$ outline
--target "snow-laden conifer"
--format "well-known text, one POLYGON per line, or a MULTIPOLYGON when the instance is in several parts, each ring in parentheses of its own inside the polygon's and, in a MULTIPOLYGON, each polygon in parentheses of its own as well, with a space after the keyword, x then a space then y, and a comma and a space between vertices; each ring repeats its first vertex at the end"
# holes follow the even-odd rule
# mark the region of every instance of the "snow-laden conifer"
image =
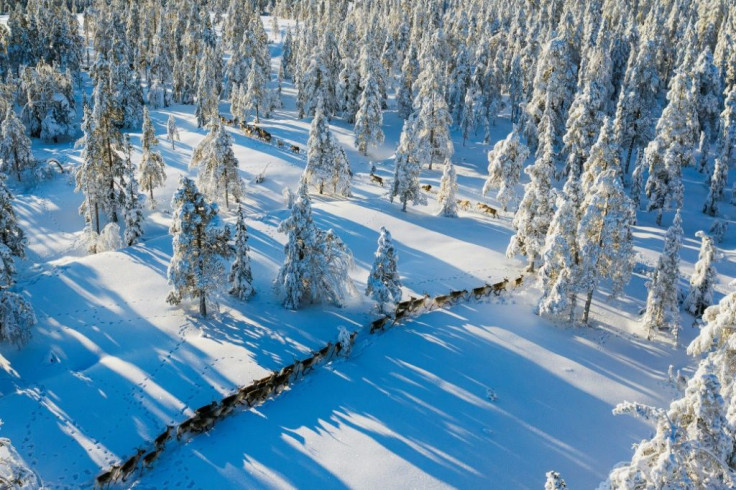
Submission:
POLYGON ((717 280, 717 275, 714 263, 716 258, 716 248, 711 237, 701 231, 695 234, 702 239, 701 246, 697 263, 695 265, 695 269, 690 280, 690 288, 687 296, 683 304, 684 308, 695 316, 699 316, 706 308, 712 304, 714 287, 717 280))
POLYGON ((231 266, 228 278, 230 286, 229 293, 241 300, 246 300, 255 294, 249 254, 250 248, 247 242, 249 237, 245 223, 244 209, 240 205, 237 214, 237 218, 235 226, 234 247, 234 254, 235 258, 231 266))
POLYGON ((141 139, 142 155, 141 161, 139 167, 139 179, 142 191, 149 193, 150 205, 151 209, 155 207, 155 201, 153 195, 153 190, 163 184, 166 178, 165 169, 165 165, 160 154, 155 148, 158 144, 158 139, 156 138, 154 128, 149 115, 148 109, 144 107, 142 135, 141 139))
POLYGON ((371 72, 363 82, 364 87, 358 102, 358 110, 355 116, 355 144, 361 154, 366 155, 369 146, 373 147, 381 144, 384 140, 384 134, 381 128, 383 121, 383 114, 381 108, 381 96, 379 90, 378 83, 371 72))
POLYGON ((0 171, 4 172, 8 175, 14 175, 20 182, 22 179, 22 175, 28 171, 33 169, 35 165, 35 160, 32 153, 30 140, 25 133, 25 127, 13 110, 9 107, 0 126, 0 171))
POLYGON ((202 316, 207 316, 207 300, 217 292, 224 280, 225 261, 231 254, 229 229, 222 226, 216 203, 209 202, 197 188, 193 181, 181 176, 178 188, 172 200, 172 207, 174 211, 172 224, 169 230, 173 238, 173 254, 167 272, 168 281, 172 289, 167 298, 169 304, 178 304, 187 297, 199 300, 199 311, 202 316))
POLYGON ((518 198, 516 187, 519 181, 521 169, 529 154, 529 150, 521 141, 516 127, 504 140, 498 142, 488 154, 489 164, 488 168, 489 176, 483 187, 484 196, 492 189, 498 189, 497 198, 505 211, 509 209, 516 210, 518 198))
POLYGON ((438 214, 447 217, 457 217, 458 209, 456 194, 458 189, 456 171, 452 162, 449 158, 445 163, 443 169, 443 174, 440 183, 437 199, 440 206, 438 214))
POLYGON ((143 234, 142 224, 144 217, 142 211, 141 200, 142 196, 138 191, 138 183, 135 176, 135 169, 130 157, 131 152, 129 140, 126 135, 126 164, 124 176, 121 182, 125 189, 123 194, 124 200, 124 205, 123 220, 125 226, 123 240, 126 246, 133 246, 143 234))
POLYGON ((167 138, 171 143, 173 151, 175 148, 175 141, 180 140, 180 136, 174 115, 171 113, 167 121, 167 138))
POLYGON ((395 249, 390 233, 385 227, 381 227, 378 242, 378 247, 374 255, 374 261, 369 276, 365 294, 370 297, 378 303, 379 312, 384 312, 386 304, 398 302, 401 298, 401 285, 400 278, 397 268, 398 255, 395 249))
POLYGON ((194 150, 189 168, 198 168, 197 188, 211 200, 216 201, 224 200, 225 206, 229 208, 230 196, 238 202, 244 195, 244 185, 238 171, 238 163, 232 148, 232 138, 217 119, 212 119, 208 127, 209 133, 194 150))
POLYGON ((711 216, 716 216, 718 213, 718 203, 722 198, 724 189, 726 185, 728 170, 724 163, 724 159, 720 158, 716 158, 713 168, 713 175, 711 175, 709 192, 703 207, 703 212, 711 216))
POLYGON ((682 220, 678 209, 671 226, 665 236, 664 248, 658 260, 657 266, 650 281, 647 283, 648 293, 644 318, 643 322, 649 339, 653 331, 662 330, 671 331, 677 340, 679 330, 679 314, 678 291, 679 269, 679 253, 682 237, 682 220))
POLYGON ((303 176, 307 183, 317 188, 319 193, 329 192, 343 196, 350 196, 350 173, 347 158, 339 143, 331 132, 321 101, 317 105, 314 118, 311 125, 307 147, 307 162, 303 176))
POLYGON ((404 123, 395 157, 395 168, 389 196, 391 203, 396 197, 402 204, 402 211, 406 211, 407 203, 411 201, 414 205, 420 204, 425 206, 427 202, 425 194, 421 190, 419 178, 421 167, 422 153, 417 145, 415 120, 411 118, 404 123))

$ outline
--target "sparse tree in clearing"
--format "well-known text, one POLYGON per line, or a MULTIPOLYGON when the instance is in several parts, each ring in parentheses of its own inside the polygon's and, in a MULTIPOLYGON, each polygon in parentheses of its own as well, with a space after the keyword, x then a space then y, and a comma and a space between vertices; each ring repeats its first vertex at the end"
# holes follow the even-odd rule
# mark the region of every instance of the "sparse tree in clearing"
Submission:
POLYGON ((559 473, 554 471, 550 471, 546 473, 546 480, 544 490, 563 490, 567 489, 566 483, 559 473))
POLYGON ((155 207, 156 203, 153 196, 153 189, 162 185, 166 178, 165 169, 165 165, 159 152, 155 151, 155 147, 158 143, 149 114, 148 109, 144 107, 142 136, 141 140, 142 152, 142 158, 139 167, 139 178, 142 190, 149 193, 151 210, 155 207))
POLYGON ((458 213, 457 207, 456 193, 458 188, 455 168, 450 159, 447 159, 443 169, 443 175, 441 179, 440 187, 437 198, 440 208, 438 215, 449 217, 457 217, 458 213))
POLYGON ((235 225, 234 248, 235 259, 231 266, 228 281, 230 285, 229 293, 241 300, 247 300, 255 294, 249 254, 250 248, 247 243, 249 238, 245 222, 244 209, 239 205, 237 216, 237 220, 235 225))
POLYGON ((608 169, 599 175, 594 185, 585 197, 581 207, 582 215, 577 231, 577 238, 581 271, 577 289, 587 295, 581 323, 587 324, 593 294, 601 280, 607 278, 613 280, 612 296, 619 294, 630 278, 633 271, 634 262, 632 226, 635 220, 631 201, 625 193, 617 169, 608 169))
POLYGON ((208 198, 214 201, 220 200, 224 197, 225 206, 229 208, 229 200, 231 195, 238 202, 244 195, 245 189, 238 172, 238 163, 232 148, 232 139, 217 119, 213 119, 208 126, 209 133, 195 149, 188 168, 199 167, 199 173, 197 179, 197 186, 208 198))
POLYGON ((383 114, 381 108, 381 97, 378 85, 372 74, 369 73, 367 79, 363 81, 364 88, 358 102, 358 110, 355 117, 355 143, 360 153, 367 156, 367 150, 369 146, 376 146, 380 144, 384 141, 384 135, 381 126, 383 122, 383 114))
POLYGON ((679 310, 678 295, 679 263, 679 253, 682 237, 682 220, 678 209, 671 227, 667 231, 664 244, 664 249, 658 260, 657 266, 651 279, 647 284, 648 292, 646 307, 643 323, 647 334, 647 338, 651 339, 653 330, 670 330, 677 340, 679 332, 679 310))
POLYGON ((12 108, 8 107, 5 117, 0 126, 0 169, 7 174, 12 172, 16 177, 18 181, 22 181, 22 174, 28 170, 32 170, 35 166, 35 160, 32 153, 30 139, 26 136, 24 125, 16 115, 12 108))
POLYGON ((178 141, 180 140, 180 136, 174 115, 171 113, 167 121, 167 139, 171 142, 172 150, 175 150, 175 140, 178 141))
POLYGON ((692 314, 696 316, 701 315, 706 308, 712 304, 714 287, 717 280, 717 273, 714 264, 716 257, 716 248, 711 237, 701 231, 695 234, 702 239, 698 261, 695 265, 695 269, 690 280, 690 288, 688 294, 683 303, 683 307, 692 314))
POLYGON ((225 259, 229 258, 232 252, 229 244, 230 234, 229 229, 221 226, 217 204, 208 201, 197 188, 193 181, 185 177, 181 177, 179 187, 174 195, 172 202, 174 213, 170 232, 173 236, 173 254, 167 272, 168 282, 173 287, 167 298, 167 303, 177 305, 186 297, 199 300, 199 312, 203 317, 207 315, 207 299, 216 293, 224 279, 225 259))
POLYGON ((712 176, 710 180, 710 189, 703 208, 703 212, 711 216, 716 216, 718 213, 718 202, 722 197, 726 182, 728 172, 728 168, 724 164, 722 158, 716 158, 712 176))
POLYGON ((126 165, 124 177, 120 183, 124 188, 124 222, 125 226, 124 235, 124 242, 126 246, 133 246, 144 233, 141 224, 144 218, 141 208, 141 196, 138 192, 138 183, 135 177, 135 169, 132 163, 130 156, 131 151, 129 138, 126 134, 126 165))
POLYGON ((274 284, 275 289, 283 299, 283 303, 286 308, 295 309, 306 303, 317 303, 323 301, 341 305, 346 296, 354 293, 355 289, 348 273, 353 264, 352 255, 342 241, 330 230, 326 232, 319 229, 313 221, 311 213, 311 204, 307 190, 306 182, 302 181, 296 198, 291 208, 291 216, 283 221, 279 226, 279 231, 289 234, 285 250, 285 261, 278 274, 274 284))
POLYGON ((489 176, 483 187, 483 194, 486 195, 491 188, 498 188, 497 199, 501 202, 504 211, 510 208, 515 209, 518 198, 516 190, 523 164, 529 155, 529 150, 520 140, 516 126, 507 138, 497 143, 488 155, 489 164, 488 168, 489 176))
POLYGON ((399 145, 396 151, 394 176, 389 194, 389 198, 391 202, 397 197, 402 204, 402 211, 406 211, 407 202, 411 201, 415 205, 419 204, 426 205, 427 199, 421 189, 419 178, 421 167, 421 154, 417 145, 415 120, 411 118, 404 122, 399 145))
POLYGON ((374 256, 374 262, 368 280, 365 294, 370 297, 378 303, 378 309, 380 313, 384 313, 386 304, 398 302, 401 298, 401 283, 397 268, 398 255, 396 251, 390 234, 385 227, 381 227, 377 250, 374 256))

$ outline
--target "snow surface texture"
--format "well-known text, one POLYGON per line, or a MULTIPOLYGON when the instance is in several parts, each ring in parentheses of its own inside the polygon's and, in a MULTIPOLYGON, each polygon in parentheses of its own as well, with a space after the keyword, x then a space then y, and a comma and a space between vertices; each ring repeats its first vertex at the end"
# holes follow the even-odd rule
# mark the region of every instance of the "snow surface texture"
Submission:
MULTIPOLYGON (((640 212, 634 234, 639 265, 623 299, 612 301, 596 294, 591 314, 593 329, 562 329, 532 314, 539 293, 533 286, 499 304, 470 304, 428 315, 357 347, 352 359, 334 364, 261 409, 228 418, 208 434, 165 454, 139 483, 139 488, 328 487, 459 487, 540 488, 548 470, 559 471, 571 488, 591 488, 604 479, 615 462, 631 459, 631 445, 652 433, 650 427, 634 419, 612 416, 611 409, 624 399, 665 407, 673 393, 666 383, 668 364, 685 368, 690 362, 680 348, 645 341, 638 314, 646 298, 645 281, 661 250, 664 229, 654 225, 655 215, 640 212)), ((81 243, 82 218, 76 213, 81 200, 67 174, 29 189, 14 187, 18 217, 29 238, 28 260, 18 262, 18 286, 33 303, 39 323, 27 348, 0 347, 0 417, 7 422, 0 431, 49 488, 89 486, 98 473, 152 440, 167 424, 184 420, 190 411, 299 358, 336 337, 340 326, 355 329, 373 319, 373 304, 361 294, 341 308, 325 306, 295 311, 284 310, 270 288, 282 260, 286 237, 275 229, 288 212, 281 196, 283 187, 295 188, 305 163, 302 156, 248 137, 229 126, 241 175, 248 183, 244 202, 256 294, 247 304, 222 296, 219 313, 204 321, 195 314, 196 304, 166 305, 166 268, 171 257, 170 200, 180 175, 197 176, 187 168, 192 151, 207 133, 198 128, 193 106, 175 105, 150 112, 168 173, 164 186, 153 191, 159 205, 147 214, 140 245, 88 257, 81 243), (181 136, 174 151, 165 139, 166 123, 173 113, 181 136), (263 184, 251 181, 269 164, 263 184)), ((334 119, 330 127, 348 154, 354 174, 351 201, 313 196, 313 214, 321 229, 335 228, 357 259, 352 276, 359 290, 364 290, 380 226, 390 229, 397 248, 405 295, 434 294, 517 276, 524 263, 503 258, 512 231, 509 213, 497 218, 462 211, 455 220, 435 216, 437 204, 400 211, 400 205, 387 202, 385 189, 370 183, 370 160, 376 162, 376 174, 389 180, 401 125, 395 110, 384 113, 385 142, 362 157, 354 146, 352 126, 334 119)), ((487 150, 511 131, 507 117, 501 117, 493 128, 489 146, 453 133, 459 199, 483 202, 500 209, 498 201, 481 197, 487 150)), ((700 244, 693 234, 714 220, 699 213, 708 191, 694 169, 685 169, 684 234, 680 285, 692 272, 700 244)), ((310 119, 296 120, 293 88, 284 84, 284 107, 259 124, 287 144, 306 148, 310 119)), ((79 164, 79 152, 67 144, 45 144, 33 139, 33 151, 37 159, 55 158, 67 166, 79 164)), ((719 245, 726 256, 718 262, 717 301, 734 276, 732 235, 719 245)), ((441 171, 422 170, 421 181, 439 189, 441 171)), ((140 159, 140 132, 130 132, 136 164, 140 159)), ((687 328, 680 341, 685 346, 696 332, 687 328)), ((272 46, 273 66, 278 66, 279 46, 272 46)), ((233 224, 234 208, 222 213, 233 224)), ((228 104, 220 103, 220 113, 227 114, 228 104)))

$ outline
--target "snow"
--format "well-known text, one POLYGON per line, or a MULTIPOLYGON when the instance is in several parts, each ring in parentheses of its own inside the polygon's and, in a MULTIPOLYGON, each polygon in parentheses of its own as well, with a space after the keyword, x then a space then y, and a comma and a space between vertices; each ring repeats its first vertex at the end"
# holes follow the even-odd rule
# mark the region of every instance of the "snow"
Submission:
MULTIPOLYGON (((251 411, 237 413, 186 444, 173 443, 137 484, 141 488, 358 487, 466 487, 541 488, 548 470, 559 471, 571 488, 591 488, 606 477, 614 463, 632 458, 631 444, 651 435, 652 425, 610 413, 624 399, 665 408, 676 394, 666 379, 669 365, 688 370, 691 360, 665 336, 647 342, 639 318, 646 296, 644 284, 662 248, 663 228, 655 225, 656 214, 639 212, 633 240, 638 262, 634 278, 622 297, 611 301, 605 293, 594 296, 591 328, 566 328, 532 314, 541 292, 529 284, 488 304, 472 302, 424 315, 381 336, 362 338, 351 356, 316 372, 277 399, 251 411)), ((176 105, 150 112, 168 174, 165 184, 153 191, 159 206, 147 211, 141 244, 90 256, 81 245, 83 220, 77 211, 82 199, 68 173, 30 187, 14 184, 16 213, 29 239, 28 258, 18 262, 18 290, 33 304, 39 323, 27 347, 0 346, 0 418, 6 422, 0 431, 49 488, 91 486, 95 476, 150 443, 168 424, 183 421, 192 411, 336 339, 341 326, 354 330, 374 319, 372 302, 361 294, 349 299, 343 308, 321 305, 294 312, 283 308, 271 285, 282 262, 286 235, 277 232, 278 224, 289 215, 281 197, 284 187, 295 188, 305 166, 304 155, 288 152, 288 144, 305 148, 311 119, 295 119, 295 90, 284 83, 285 106, 259 125, 287 144, 283 149, 253 139, 228 126, 241 175, 247 182, 244 202, 256 295, 246 303, 222 294, 219 311, 204 320, 197 315, 194 302, 168 306, 166 272, 172 254, 170 198, 181 175, 196 177, 186 166, 207 130, 197 128, 194 106, 176 105), (174 151, 165 139, 167 119, 174 114, 181 137, 174 151), (252 182, 268 163, 268 172, 262 185, 252 182)), ((352 200, 311 195, 315 222, 321 229, 334 229, 356 258, 351 276, 360 292, 364 290, 381 225, 390 230, 397 249, 404 295, 437 294, 517 277, 524 263, 504 258, 512 230, 509 212, 497 219, 464 210, 453 220, 437 216, 434 195, 426 207, 409 206, 404 214, 368 176, 373 161, 381 178, 390 179, 402 121, 393 107, 384 114, 385 142, 363 157, 356 151, 351 124, 333 118, 331 129, 345 149, 353 170, 352 200)), ((506 114, 493 127, 489 145, 478 143, 483 135, 471 135, 465 146, 459 131, 453 132, 459 198, 501 207, 495 199, 482 197, 487 151, 512 130, 506 114)), ((700 245, 694 234, 714 220, 700 212, 708 191, 695 169, 685 168, 680 286, 692 272, 700 245)), ((715 301, 736 276, 733 235, 728 232, 721 245, 715 301)), ((45 144, 32 140, 36 159, 56 158, 69 169, 81 161, 71 143, 45 144)), ((438 188, 442 171, 424 169, 419 180, 438 188)), ((140 160, 140 129, 130 132, 134 163, 140 160)), ((697 332, 686 327, 680 345, 687 345, 697 332)), ((236 207, 221 212, 225 222, 234 223, 236 207)), ((734 211, 730 204, 721 203, 724 222, 734 211)), ((227 116, 229 104, 220 102, 219 112, 227 116)), ((666 212, 662 223, 669 225, 673 213, 666 212)), ((693 318, 683 312, 684 325, 693 318)))

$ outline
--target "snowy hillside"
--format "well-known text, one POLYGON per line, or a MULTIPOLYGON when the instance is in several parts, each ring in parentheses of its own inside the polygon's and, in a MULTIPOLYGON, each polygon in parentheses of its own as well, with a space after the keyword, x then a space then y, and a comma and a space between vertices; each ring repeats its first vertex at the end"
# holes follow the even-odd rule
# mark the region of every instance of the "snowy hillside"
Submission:
MULTIPOLYGON (((570 488, 597 488, 622 461, 645 483, 651 474, 683 488, 719 488, 736 482, 727 446, 735 435, 734 392, 726 367, 732 282, 736 278, 733 183, 736 148, 736 9, 719 0, 701 0, 696 9, 653 0, 636 7, 603 0, 584 7, 558 0, 545 9, 515 0, 505 13, 496 1, 351 3, 282 1, 204 1, 73 2, 76 16, 61 1, 46 13, 38 0, 26 0, 0 22, 0 169, 13 206, 0 199, 0 302, 20 298, 0 311, 0 487, 27 488, 544 488, 547 471, 558 471, 570 488), (344 332, 357 332, 352 352, 288 378, 286 391, 250 408, 246 402, 205 430, 182 430, 203 409, 313 355, 344 332), (207 202, 215 202, 231 240, 172 297, 171 263, 184 269, 205 255, 198 207, 172 200, 195 182, 207 202), (429 298, 407 315, 388 298, 386 330, 373 334, 369 326, 381 316, 366 286, 376 287, 376 247, 382 227, 391 232, 403 299, 429 298), (242 300, 228 293, 230 266, 241 190, 254 295, 242 300), (128 232, 132 191, 142 203, 141 237, 107 252, 98 234, 115 217, 128 232), (671 409, 669 434, 661 411, 647 421, 612 413, 624 400, 661 408, 680 398, 700 401, 671 409), (12 310, 25 302, 36 312, 29 342, 11 343, 12 310), (23 50, 23 37, 37 28, 19 21, 27 15, 69 41, 23 50), (158 151, 166 178, 148 190, 138 172, 158 151), (354 264, 339 283, 315 276, 340 270, 339 251, 350 251, 354 264), (632 445, 650 437, 658 445, 656 463, 633 451, 632 445), (696 337, 694 354, 709 356, 708 370, 686 351, 696 337), (338 305, 329 288, 355 290, 338 305), (19 73, 20 66, 42 58, 51 62, 19 73), (207 292, 207 316, 202 316, 198 296, 207 292), (310 209, 314 227, 296 221, 310 209), (648 34, 668 13, 670 25, 648 34), (168 426, 172 440, 153 442, 168 426), (27 239, 12 241, 16 225, 27 239), (471 291, 486 284, 482 299, 471 291)), ((631 484, 622 471, 607 484, 616 489, 631 484)))

